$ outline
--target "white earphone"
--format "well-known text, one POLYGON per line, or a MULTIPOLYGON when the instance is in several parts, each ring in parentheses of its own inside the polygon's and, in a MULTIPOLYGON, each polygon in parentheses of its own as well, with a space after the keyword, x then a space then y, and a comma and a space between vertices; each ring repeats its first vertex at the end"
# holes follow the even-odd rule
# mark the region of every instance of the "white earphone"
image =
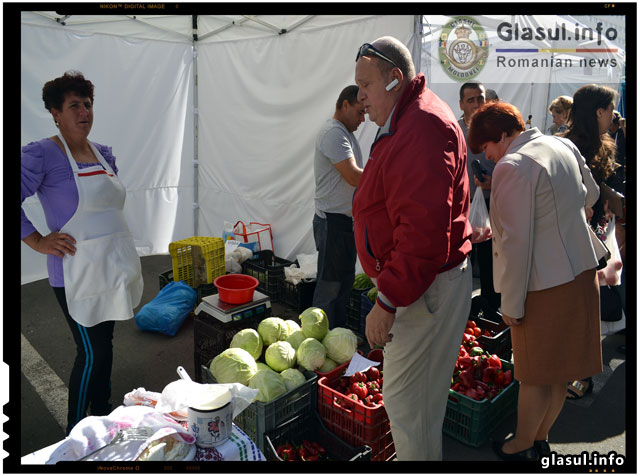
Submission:
POLYGON ((385 87, 386 91, 391 91, 391 89, 395 87, 399 82, 398 83, 398 79, 393 79, 393 81, 392 81, 385 87))

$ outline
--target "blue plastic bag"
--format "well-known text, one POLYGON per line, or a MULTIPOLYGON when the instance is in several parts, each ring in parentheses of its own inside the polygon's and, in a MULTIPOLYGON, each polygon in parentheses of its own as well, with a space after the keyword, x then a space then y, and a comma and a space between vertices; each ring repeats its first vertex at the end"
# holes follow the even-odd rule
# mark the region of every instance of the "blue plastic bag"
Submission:
POLYGON ((186 318, 194 308, 197 300, 197 292, 183 281, 172 281, 161 289, 155 298, 151 301, 143 306, 135 316, 136 323, 141 330, 161 333, 174 337, 186 318))

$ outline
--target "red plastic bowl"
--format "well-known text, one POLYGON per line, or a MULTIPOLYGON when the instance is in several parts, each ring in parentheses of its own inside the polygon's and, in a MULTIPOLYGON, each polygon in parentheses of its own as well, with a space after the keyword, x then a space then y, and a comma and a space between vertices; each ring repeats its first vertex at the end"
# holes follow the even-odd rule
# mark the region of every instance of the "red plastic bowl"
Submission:
POLYGON ((218 277, 214 280, 214 284, 217 288, 220 300, 230 304, 243 304, 249 302, 253 299, 254 291, 260 282, 254 277, 242 274, 229 274, 218 277))

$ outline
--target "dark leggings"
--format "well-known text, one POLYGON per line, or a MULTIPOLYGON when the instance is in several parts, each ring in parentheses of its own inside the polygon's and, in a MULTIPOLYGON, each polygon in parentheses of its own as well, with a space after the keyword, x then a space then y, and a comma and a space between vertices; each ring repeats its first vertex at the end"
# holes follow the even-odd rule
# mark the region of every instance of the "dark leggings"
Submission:
POLYGON ((73 335, 76 346, 76 355, 69 382, 68 421, 66 431, 67 435, 75 425, 86 416, 87 409, 90 408, 92 415, 103 416, 111 413, 112 407, 109 402, 111 395, 111 376, 113 356, 112 340, 115 321, 106 321, 91 327, 86 327, 79 324, 69 315, 64 287, 52 287, 55 295, 61 307, 73 335))

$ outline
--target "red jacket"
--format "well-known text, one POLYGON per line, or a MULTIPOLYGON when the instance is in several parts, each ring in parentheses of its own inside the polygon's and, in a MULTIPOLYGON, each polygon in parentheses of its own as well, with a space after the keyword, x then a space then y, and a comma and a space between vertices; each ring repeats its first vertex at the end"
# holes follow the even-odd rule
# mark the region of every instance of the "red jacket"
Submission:
POLYGON ((376 278, 379 290, 394 307, 406 307, 423 295, 435 279, 436 275, 461 263, 470 252, 472 230, 468 220, 470 197, 466 160, 467 149, 464 136, 451 109, 425 85, 425 77, 421 72, 412 81, 397 104, 391 121, 389 133, 377 138, 372 146, 370 155, 354 197, 353 208, 355 238, 359 258, 366 274, 376 278))

